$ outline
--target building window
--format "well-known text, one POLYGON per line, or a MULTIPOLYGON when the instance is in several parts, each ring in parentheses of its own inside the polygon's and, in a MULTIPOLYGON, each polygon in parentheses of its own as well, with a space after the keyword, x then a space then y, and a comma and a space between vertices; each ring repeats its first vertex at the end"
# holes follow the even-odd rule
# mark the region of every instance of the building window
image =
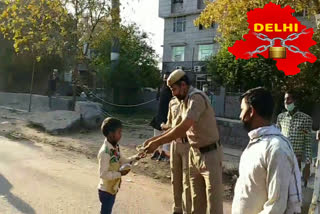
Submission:
MULTIPOLYGON (((205 29, 203 25, 201 24, 199 24, 198 29, 201 30, 205 29)), ((210 28, 214 29, 212 28, 215 28, 215 23, 212 23, 210 27, 210 28)))
POLYGON ((206 7, 205 0, 198 0, 197 3, 197 9, 204 9, 206 7))
POLYGON ((183 3, 183 0, 173 0, 173 3, 183 3))
POLYGON ((185 16, 183 17, 178 17, 174 18, 173 32, 185 32, 186 26, 186 18, 185 16))
POLYGON ((172 50, 172 61, 176 62, 180 61, 184 61, 184 59, 185 47, 183 46, 176 46, 178 47, 173 47, 172 50))
POLYGON ((214 48, 213 44, 208 44, 204 45, 199 45, 198 60, 200 61, 204 61, 208 59, 208 58, 214 54, 214 48))

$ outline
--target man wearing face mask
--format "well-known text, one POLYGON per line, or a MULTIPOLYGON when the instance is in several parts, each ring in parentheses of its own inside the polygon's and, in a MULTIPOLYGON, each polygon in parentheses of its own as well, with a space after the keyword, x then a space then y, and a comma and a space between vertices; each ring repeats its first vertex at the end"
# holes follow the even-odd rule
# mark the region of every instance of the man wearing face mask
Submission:
MULTIPOLYGON (((295 93, 291 91, 285 92, 284 103, 285 107, 287 111, 278 115, 277 121, 277 125, 285 137, 289 138, 298 161, 299 167, 301 170, 301 163, 304 158, 308 164, 312 159, 312 152, 311 148, 312 136, 312 118, 308 115, 304 113, 299 111, 296 105, 297 98, 295 93)), ((307 179, 308 175, 303 177, 307 179)), ((305 172, 309 170, 306 168, 305 172)))
POLYGON ((241 96, 241 112, 240 117, 248 134, 250 140, 240 159, 239 170, 239 177, 236 183, 234 197, 232 207, 232 214, 256 214, 260 213, 269 214, 292 214, 301 212, 301 176, 296 158, 289 140, 283 136, 279 130, 271 122, 274 106, 273 98, 270 92, 261 87, 249 90, 241 96))
POLYGON ((214 111, 207 96, 201 91, 192 87, 186 73, 179 69, 171 73, 167 81, 167 85, 171 88, 172 93, 181 103, 181 109, 182 121, 176 126, 166 132, 159 137, 147 140, 144 144, 145 152, 151 153, 160 146, 164 144, 185 136, 186 133, 190 145, 189 158, 189 170, 192 204, 192 213, 199 214, 223 214, 223 202, 222 165, 222 147, 219 140, 219 135, 214 111))

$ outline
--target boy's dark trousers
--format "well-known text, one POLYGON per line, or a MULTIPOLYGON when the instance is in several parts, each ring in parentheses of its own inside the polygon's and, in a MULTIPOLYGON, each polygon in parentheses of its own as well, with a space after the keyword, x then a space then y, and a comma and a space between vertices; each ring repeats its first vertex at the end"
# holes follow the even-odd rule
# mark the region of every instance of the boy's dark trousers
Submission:
POLYGON ((114 204, 116 195, 113 195, 104 191, 98 190, 99 192, 99 197, 101 204, 101 214, 110 214, 112 213, 112 209, 114 204))

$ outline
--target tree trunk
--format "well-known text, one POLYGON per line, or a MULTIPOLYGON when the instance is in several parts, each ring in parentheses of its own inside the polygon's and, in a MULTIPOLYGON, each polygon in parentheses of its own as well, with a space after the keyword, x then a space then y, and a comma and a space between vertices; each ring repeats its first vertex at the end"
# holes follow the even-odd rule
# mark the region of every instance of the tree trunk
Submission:
POLYGON ((35 67, 36 60, 34 57, 33 64, 32 77, 31 81, 30 90, 29 105, 28 112, 31 112, 32 100, 32 94, 34 81, 35 67))
POLYGON ((72 77, 73 79, 73 95, 72 108, 73 112, 75 109, 76 99, 77 93, 78 77, 78 67, 76 62, 76 65, 75 65, 72 77))

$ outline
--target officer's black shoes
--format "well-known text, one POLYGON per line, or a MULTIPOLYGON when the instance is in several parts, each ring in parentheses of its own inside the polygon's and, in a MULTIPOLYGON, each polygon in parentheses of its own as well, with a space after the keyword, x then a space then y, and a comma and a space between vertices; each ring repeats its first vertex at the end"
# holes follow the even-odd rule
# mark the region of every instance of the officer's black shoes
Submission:
POLYGON ((170 160, 170 158, 166 155, 164 151, 163 150, 157 160, 158 161, 169 162, 170 160))

